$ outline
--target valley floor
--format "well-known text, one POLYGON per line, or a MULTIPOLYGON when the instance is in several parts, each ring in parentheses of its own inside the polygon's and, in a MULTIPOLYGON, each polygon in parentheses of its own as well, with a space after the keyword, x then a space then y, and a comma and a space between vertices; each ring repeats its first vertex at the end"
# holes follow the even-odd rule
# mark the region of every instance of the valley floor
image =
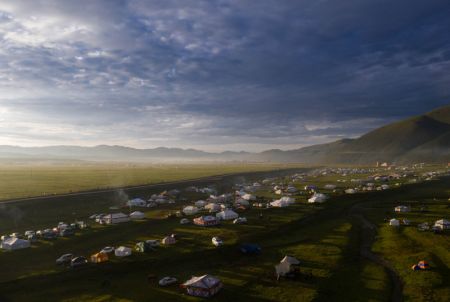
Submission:
MULTIPOLYGON (((165 276, 176 276, 181 282, 194 275, 211 274, 221 279, 225 286, 213 300, 218 301, 390 301, 448 301, 450 297, 450 238, 448 233, 440 234, 418 231, 414 224, 449 217, 450 177, 440 179, 378 192, 334 196, 322 205, 307 204, 307 195, 299 195, 295 204, 287 208, 251 209, 241 214, 248 218, 248 224, 237 225, 225 221, 219 227, 203 228, 192 225, 179 225, 179 218, 165 218, 166 214, 180 208, 179 204, 146 211, 147 219, 114 226, 95 225, 72 238, 59 239, 54 242, 40 242, 30 249, 0 253, 0 301, 196 301, 200 299, 188 296, 176 286, 159 287, 156 280, 165 276), (136 253, 124 259, 113 259, 109 262, 76 269, 59 268, 54 265, 55 259, 65 252, 88 256, 108 245, 126 245, 132 247, 138 240, 157 239, 175 232, 180 238, 176 244, 146 254, 136 253), (285 254, 293 255, 301 261, 302 274, 295 280, 279 279, 274 278, 274 267, 285 254), (386 225, 385 218, 394 217, 393 208, 401 203, 412 204, 413 211, 398 216, 410 219, 413 224, 395 229, 386 225), (257 243, 263 248, 259 256, 241 255, 236 248, 245 242, 257 243), (410 266, 420 260, 427 260, 431 266, 430 271, 412 271, 410 266), (211 236, 220 236, 226 243, 218 249, 211 245, 211 236), (426 205, 426 212, 417 211, 422 205, 426 205)), ((99 196, 95 208, 86 197, 77 197, 73 202, 85 202, 87 208, 81 217, 100 208, 105 208, 111 195, 99 196)), ((36 223, 39 219, 26 217, 16 223, 21 230, 36 223)), ((55 211, 45 217, 45 224, 60 219, 55 211)), ((315 178, 308 181, 320 186, 330 180, 315 178)), ((42 213, 29 205, 20 211, 42 213)), ((273 198, 272 193, 260 193, 261 198, 273 198)), ((143 190, 127 194, 140 195, 143 190)), ((65 212, 65 219, 72 216, 65 212)), ((53 202, 43 206, 50 208, 53 202)))

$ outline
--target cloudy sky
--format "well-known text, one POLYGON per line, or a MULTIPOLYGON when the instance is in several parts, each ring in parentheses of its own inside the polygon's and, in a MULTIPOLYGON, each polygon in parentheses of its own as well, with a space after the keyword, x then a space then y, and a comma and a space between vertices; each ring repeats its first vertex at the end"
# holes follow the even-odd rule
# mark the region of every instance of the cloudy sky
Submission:
POLYGON ((205 149, 209 151, 232 150, 254 151, 272 148, 291 149, 301 146, 330 141, 343 137, 354 137, 388 122, 427 111, 450 103, 450 0, 364 0, 328 1, 324 0, 224 1, 130 1, 96 0, 38 1, 0 0, 0 144, 30 145, 79 145, 118 144, 141 148, 162 146, 205 149))

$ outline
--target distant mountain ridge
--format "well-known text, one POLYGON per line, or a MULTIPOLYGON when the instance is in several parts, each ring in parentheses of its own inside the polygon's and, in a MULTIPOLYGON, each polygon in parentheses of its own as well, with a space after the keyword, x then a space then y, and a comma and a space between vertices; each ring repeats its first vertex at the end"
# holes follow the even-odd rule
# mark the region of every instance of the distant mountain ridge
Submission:
POLYGON ((310 146, 298 149, 285 151, 276 149, 256 153, 227 151, 215 153, 192 149, 170 148, 162 147, 151 149, 136 149, 131 147, 102 145, 91 147, 69 146, 27 147, 10 146, 6 145, 0 146, 0 158, 39 158, 89 160, 134 161, 184 160, 199 161, 205 160, 226 161, 291 162, 315 164, 370 164, 381 161, 404 163, 409 162, 450 162, 450 106, 444 106, 423 115, 410 118, 381 127, 355 139, 344 139, 329 143, 310 146))

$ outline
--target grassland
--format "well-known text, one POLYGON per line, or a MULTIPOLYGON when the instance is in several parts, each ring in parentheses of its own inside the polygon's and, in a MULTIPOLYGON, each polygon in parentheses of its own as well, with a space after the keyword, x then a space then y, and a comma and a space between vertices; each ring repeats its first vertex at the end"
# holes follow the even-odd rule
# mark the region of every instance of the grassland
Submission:
MULTIPOLYGON (((148 280, 148 275, 159 277, 170 275, 184 281, 191 276, 208 273, 218 276, 226 285, 213 301, 389 301, 393 284, 385 269, 361 256, 361 245, 365 236, 364 227, 351 210, 357 205, 364 216, 380 228, 373 250, 390 262, 404 283, 404 298, 408 301, 449 301, 449 234, 435 235, 429 232, 421 233, 411 226, 394 230, 386 226, 384 218, 394 216, 393 206, 410 201, 413 205, 413 211, 407 215, 413 222, 432 221, 450 215, 448 204, 450 177, 441 180, 403 186, 387 191, 348 195, 336 194, 324 205, 306 204, 307 195, 298 195, 296 204, 287 208, 262 210, 252 209, 242 214, 249 219, 248 225, 236 225, 226 222, 215 228, 203 228, 190 225, 180 225, 177 218, 165 219, 166 214, 180 208, 182 203, 147 210, 147 219, 114 226, 96 225, 72 238, 60 239, 53 242, 39 242, 32 249, 0 253, 0 301, 200 301, 186 295, 176 287, 160 288, 156 279, 148 280), (126 259, 112 259, 111 262, 74 270, 54 266, 54 259, 63 253, 72 252, 78 255, 90 255, 106 245, 133 245, 142 239, 159 239, 170 233, 177 233, 181 239, 174 246, 164 247, 147 254, 136 253, 126 259), (303 273, 298 279, 275 281, 272 267, 286 254, 290 254, 300 259, 303 273), (241 255, 237 250, 238 243, 253 242, 260 244, 263 250, 261 255, 252 257, 241 255), (433 268, 427 272, 413 272, 409 266, 420 260, 428 260, 433 268), (226 244, 217 250, 210 242, 212 236, 221 236, 226 244), (428 211, 423 213, 416 210, 424 203, 428 211)), ((37 224, 42 225, 75 218, 84 218, 115 203, 116 193, 105 192, 100 194, 84 196, 72 196, 17 204, 23 215, 15 228, 23 230, 37 224), (58 213, 54 203, 60 204, 64 210, 58 213)), ((222 191, 229 191, 231 185, 242 177, 229 176, 198 183, 198 185, 214 184, 222 191)), ((131 197, 146 196, 165 187, 129 189, 122 192, 131 197)), ((336 177, 310 177, 297 185, 314 184, 320 186, 335 181, 336 177)), ((271 172, 245 174, 245 180, 251 181, 271 174, 271 172)), ((265 190, 257 196, 271 198, 276 197, 265 190)), ((193 194, 187 200, 205 197, 193 194)), ((0 227, 9 228, 11 224, 3 224, 0 219, 0 227)))
POLYGON ((184 164, 140 164, 100 163, 77 163, 61 163, 52 165, 46 164, 23 165, 19 164, 10 165, 4 164, 0 165, 0 200, 39 196, 45 196, 64 193, 112 188, 177 181, 224 174, 263 171, 299 167, 299 165, 267 164, 236 163, 184 164))

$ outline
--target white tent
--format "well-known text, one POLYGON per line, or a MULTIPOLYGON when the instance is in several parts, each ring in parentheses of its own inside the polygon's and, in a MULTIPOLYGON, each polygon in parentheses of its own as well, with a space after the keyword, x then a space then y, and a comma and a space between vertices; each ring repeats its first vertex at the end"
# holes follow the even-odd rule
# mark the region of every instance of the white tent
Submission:
POLYGON ((274 207, 286 207, 290 205, 290 203, 286 201, 279 199, 280 200, 276 200, 270 203, 271 206, 274 207))
POLYGON ((239 215, 235 212, 234 211, 229 209, 225 209, 225 210, 216 214, 216 217, 223 220, 232 220, 238 218, 239 215))
POLYGON ((176 239, 175 238, 171 236, 166 236, 168 237, 163 238, 161 242, 162 242, 163 245, 167 245, 174 244, 176 243, 176 239))
POLYGON ((396 211, 394 212, 408 212, 410 211, 410 207, 402 205, 398 206, 396 206, 394 210, 396 211))
POLYGON ((251 194, 245 194, 241 197, 244 199, 249 201, 253 201, 256 200, 256 196, 255 196, 251 194))
POLYGON ((348 188, 350 189, 346 189, 345 192, 345 193, 350 194, 355 194, 356 192, 356 190, 352 188, 348 188))
POLYGON ((280 198, 281 201, 288 202, 290 204, 296 203, 295 202, 295 198, 291 197, 283 196, 285 197, 280 198))
POLYGON ((186 215, 194 215, 198 213, 199 209, 197 207, 193 206, 188 206, 184 208, 183 208, 182 212, 186 215))
POLYGON ((136 199, 132 199, 127 202, 127 205, 131 207, 145 207, 146 205, 146 201, 140 198, 134 198, 136 199))
POLYGON ((7 250, 16 250, 21 249, 28 248, 31 246, 30 241, 17 238, 13 237, 11 237, 1 242, 1 248, 7 250))
POLYGON ((397 219, 394 218, 390 220, 389 223, 390 226, 394 226, 396 227, 400 226, 400 221, 397 219))
POLYGON ((207 204, 206 201, 203 200, 199 200, 195 202, 195 206, 198 207, 203 207, 207 204))
POLYGON ((132 249, 124 246, 119 246, 121 247, 116 248, 114 252, 116 257, 126 257, 131 255, 132 253, 132 249))
POLYGON ((280 262, 279 264, 275 266, 276 273, 278 277, 294 272, 297 267, 299 266, 300 262, 299 260, 294 257, 290 256, 285 256, 280 262))
POLYGON ((144 213, 139 211, 134 211, 136 212, 132 212, 130 215, 131 220, 132 219, 136 219, 136 220, 140 219, 144 219, 145 218, 145 214, 144 213))
POLYGON ((441 219, 436 221, 434 226, 437 228, 441 229, 442 230, 446 229, 450 229, 450 223, 449 221, 445 219, 441 219))
POLYGON ((188 294, 193 296, 206 297, 210 297, 214 295, 222 288, 222 284, 220 280, 214 276, 208 275, 204 275, 197 277, 193 277, 182 284, 182 287, 186 288, 188 294))
POLYGON ((332 184, 326 184, 324 187, 325 189, 332 190, 336 188, 336 185, 332 184))
POLYGON ((109 214, 102 217, 102 221, 107 224, 115 224, 125 222, 131 221, 130 220, 129 216, 123 213, 112 213, 114 214, 109 214))
POLYGON ((320 193, 315 193, 312 197, 308 199, 308 202, 311 203, 324 203, 327 198, 328 197, 324 194, 320 193))
POLYGON ((221 206, 219 204, 211 203, 210 203, 205 206, 205 209, 209 210, 211 212, 217 212, 221 210, 221 206))

